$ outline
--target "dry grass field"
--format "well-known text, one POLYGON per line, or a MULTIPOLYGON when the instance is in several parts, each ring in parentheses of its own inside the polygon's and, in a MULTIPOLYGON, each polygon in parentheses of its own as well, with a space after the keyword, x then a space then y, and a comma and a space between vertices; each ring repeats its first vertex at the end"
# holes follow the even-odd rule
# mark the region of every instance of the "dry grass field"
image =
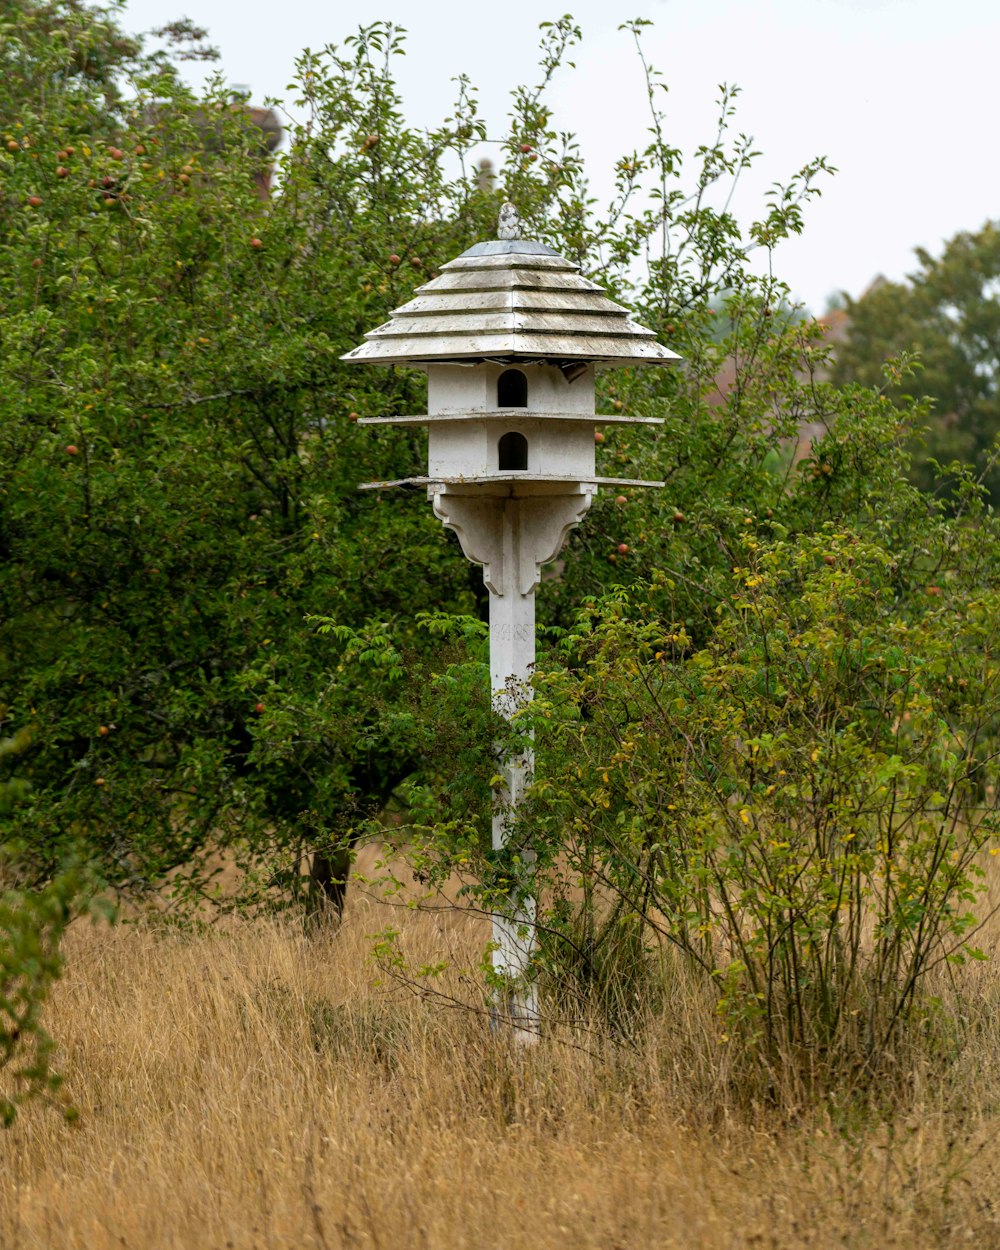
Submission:
MULTIPOLYGON (((512 1053, 474 1012, 449 1009, 377 980, 368 935, 394 920, 411 951, 434 959, 444 950, 472 963, 484 936, 479 921, 452 911, 387 913, 387 905, 354 893, 342 929, 308 937, 289 922, 235 922, 192 933, 149 922, 75 929, 68 945, 68 968, 48 1015, 79 1121, 69 1125, 49 1106, 30 1104, 0 1141, 0 1246, 5 1250, 331 1250, 356 1246, 365 1250, 551 1250, 733 1250, 758 1247, 1000 1247, 1000 973, 989 966, 965 974, 967 1044, 946 1074, 917 1065, 906 1100, 885 1117, 806 1111, 782 1116, 734 1103, 724 1081, 726 1060, 707 1008, 679 984, 674 1012, 651 1025, 639 1050, 548 1041, 529 1053, 512 1053)), ((450 988, 474 1002, 473 981, 456 979, 450 988)))

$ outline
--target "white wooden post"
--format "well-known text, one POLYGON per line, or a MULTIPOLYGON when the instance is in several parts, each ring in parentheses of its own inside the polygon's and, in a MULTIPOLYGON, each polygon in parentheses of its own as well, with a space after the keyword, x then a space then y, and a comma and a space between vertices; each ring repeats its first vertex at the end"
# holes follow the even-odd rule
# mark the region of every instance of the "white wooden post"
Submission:
MULTIPOLYGON (((521 578, 522 502, 514 499, 503 500, 501 527, 503 565, 514 575, 503 578, 503 593, 490 589, 490 656, 492 703, 497 712, 510 721, 531 696, 531 680, 535 659, 535 576, 530 578, 530 588, 522 593, 522 586, 529 578, 521 578)), ((534 849, 525 843, 510 868, 512 881, 507 907, 493 916, 493 970, 505 980, 504 1000, 494 1003, 498 1017, 509 1021, 517 1040, 533 1041, 539 1030, 537 986, 532 967, 535 938, 536 902, 533 889, 534 849)), ((521 753, 498 759, 498 771, 503 780, 493 797, 492 844, 495 851, 502 851, 517 838, 518 812, 533 773, 534 752, 528 744, 521 753)))
MULTIPOLYGON (((484 581, 490 594, 490 664, 493 707, 509 721, 531 696, 531 679, 535 658, 535 595, 542 565, 556 557, 570 529, 582 520, 592 501, 593 487, 575 483, 575 493, 500 497, 457 493, 461 488, 439 487, 433 494, 434 511, 444 524, 456 531, 467 558, 484 566, 484 581)), ((493 916, 493 969, 507 988, 493 1002, 497 1021, 510 1025, 515 1040, 529 1044, 537 1039, 540 1027, 537 990, 532 963, 536 940, 536 900, 533 887, 534 849, 526 842, 520 848, 506 905, 493 916)), ((494 793, 492 836, 494 850, 503 850, 518 838, 518 810, 533 773, 533 752, 529 746, 519 754, 498 760, 498 775, 504 780, 494 793)))

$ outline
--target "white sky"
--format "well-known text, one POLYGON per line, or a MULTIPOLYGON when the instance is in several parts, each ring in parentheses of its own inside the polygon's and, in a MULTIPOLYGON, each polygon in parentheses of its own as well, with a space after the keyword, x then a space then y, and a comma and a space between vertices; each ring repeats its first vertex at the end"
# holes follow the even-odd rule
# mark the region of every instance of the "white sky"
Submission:
MULTIPOLYGON (((499 0, 493 5, 457 0, 375 0, 363 6, 300 0, 127 0, 122 21, 131 32, 144 31, 184 15, 207 28, 223 54, 219 66, 230 81, 250 87, 252 102, 285 95, 298 51, 340 42, 362 23, 384 17, 408 28, 408 55, 396 61, 409 121, 433 126, 451 111, 454 75, 466 71, 479 87, 481 111, 492 133, 501 134, 512 86, 536 80, 537 24, 569 9, 583 28, 584 44, 575 51, 576 69, 561 72, 551 96, 557 128, 576 131, 595 186, 620 155, 646 141, 647 114, 631 37, 616 27, 628 18, 649 17, 655 22, 645 38, 647 53, 671 89, 666 101, 668 140, 688 150, 712 137, 717 83, 737 83, 742 89, 733 129, 751 134, 761 152, 755 176, 742 182, 734 206, 742 221, 754 219, 769 183, 783 180, 814 155, 826 155, 840 172, 822 181, 823 197, 808 209, 805 233, 778 252, 774 269, 817 314, 835 290, 859 295, 877 273, 898 279, 915 268, 914 246, 936 252, 950 235, 1000 217, 1000 158, 997 141, 1000 81, 1000 4, 986 0, 693 0, 554 0, 499 0)), ((204 67, 194 65, 189 76, 197 83, 204 67)))

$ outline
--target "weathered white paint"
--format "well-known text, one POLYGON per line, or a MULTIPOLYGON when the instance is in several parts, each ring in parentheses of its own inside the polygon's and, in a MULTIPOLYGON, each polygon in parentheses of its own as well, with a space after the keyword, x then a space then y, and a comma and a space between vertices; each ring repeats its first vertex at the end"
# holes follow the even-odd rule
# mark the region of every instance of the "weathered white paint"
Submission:
POLYGON ((428 441, 428 477, 481 476, 501 472, 499 457, 500 439, 509 432, 521 433, 528 443, 528 463, 526 472, 540 478, 592 478, 595 474, 594 420, 572 423, 552 423, 515 415, 514 410, 509 417, 479 421, 435 422, 430 426, 428 441))
POLYGON ((389 320, 367 333, 365 342, 344 357, 348 360, 411 364, 468 360, 478 365, 491 360, 568 362, 579 361, 591 364, 671 363, 679 358, 656 340, 654 333, 630 320, 627 309, 613 301, 599 285, 580 275, 579 268, 543 244, 527 240, 513 239, 476 245, 443 267, 438 277, 419 288, 413 299, 394 311, 389 320))
MULTIPOLYGON (((460 421, 478 420, 483 416, 481 411, 467 413, 457 412, 447 412, 435 414, 396 415, 385 417, 368 417, 359 419, 358 425, 370 425, 429 426, 438 422, 451 420, 460 421)), ((591 425, 643 425, 660 426, 664 424, 664 418, 635 417, 627 415, 587 414, 586 418, 591 425)), ((558 422, 579 420, 582 414, 573 412, 565 413, 547 411, 538 413, 532 411, 530 415, 549 422, 558 422)))
POLYGON ((522 498, 542 496, 551 493, 553 486, 561 484, 601 487, 630 487, 659 488, 665 485, 664 481, 595 476, 580 482, 574 477, 555 477, 535 478, 528 472, 509 472, 478 475, 437 476, 433 477, 424 475, 403 479, 377 481, 359 485, 360 490, 382 490, 400 487, 425 486, 432 494, 443 486, 479 487, 483 493, 522 498))
POLYGON ((428 365, 428 410, 433 419, 429 424, 428 447, 428 476, 475 478, 502 472, 499 460, 499 443, 505 434, 515 432, 526 438, 528 449, 527 473, 536 478, 589 478, 595 475, 594 406, 594 369, 590 365, 572 382, 568 382, 560 369, 549 365, 522 365, 518 370, 527 380, 527 405, 501 408, 498 404, 498 384, 508 366, 485 361, 475 367, 435 364, 428 365), (558 425, 542 414, 560 412, 561 419, 558 425), (463 418, 454 422, 440 419, 450 413, 463 418), (579 423, 567 420, 579 413, 579 423), (481 420, 469 419, 481 413, 481 420))
MULTIPOLYGON (((484 583, 491 593, 501 599, 514 591, 522 597, 533 594, 540 580, 541 566, 556 558, 571 528, 582 520, 591 504, 594 491, 586 483, 569 482, 561 484, 547 484, 547 492, 518 498, 505 494, 484 494, 473 485, 431 485, 430 492, 434 511, 443 524, 455 530, 467 559, 483 566, 484 583)), ((494 690, 502 686, 513 669, 495 673, 494 690)))
POLYGON ((519 214, 515 205, 510 201, 505 201, 501 207, 498 220, 497 235, 498 240, 507 241, 521 239, 523 231, 519 214))
POLYGON ((433 416, 451 413, 463 414, 509 412, 580 414, 593 424, 595 401, 595 372, 593 366, 587 366, 584 373, 569 383, 559 368, 549 365, 517 363, 513 365, 484 362, 476 365, 428 364, 428 413, 433 416), (498 384, 501 374, 511 367, 517 368, 527 379, 527 407, 499 410, 498 405, 498 384))

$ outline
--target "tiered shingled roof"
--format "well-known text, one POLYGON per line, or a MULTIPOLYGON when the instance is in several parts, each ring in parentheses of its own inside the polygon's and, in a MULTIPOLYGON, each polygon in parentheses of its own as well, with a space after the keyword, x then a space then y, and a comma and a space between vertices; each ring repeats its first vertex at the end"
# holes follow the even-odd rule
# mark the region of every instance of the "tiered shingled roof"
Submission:
POLYGON ((579 267, 544 244, 519 238, 479 243, 443 266, 439 277, 417 289, 416 297, 392 313, 390 320, 366 335, 366 342, 344 356, 344 360, 391 364, 484 360, 552 363, 589 362, 610 367, 644 363, 669 363, 680 358, 657 342, 653 333, 631 321, 627 310, 610 299, 600 287, 579 274, 579 267))

